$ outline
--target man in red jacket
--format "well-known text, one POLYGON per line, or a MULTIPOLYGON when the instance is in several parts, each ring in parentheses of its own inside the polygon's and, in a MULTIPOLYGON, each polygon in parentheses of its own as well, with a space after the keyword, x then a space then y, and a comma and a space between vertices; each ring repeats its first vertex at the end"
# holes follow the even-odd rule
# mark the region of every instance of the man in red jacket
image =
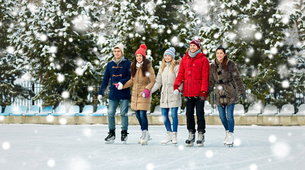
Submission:
POLYGON ((194 108, 196 108, 198 138, 197 143, 198 146, 203 146, 204 142, 205 125, 204 110, 204 102, 207 97, 208 86, 209 76, 209 62, 206 56, 203 52, 203 49, 200 48, 200 39, 195 39, 191 41, 190 46, 186 53, 182 59, 180 65, 178 74, 174 84, 174 94, 179 94, 180 91, 178 87, 183 83, 183 96, 185 97, 186 101, 187 128, 189 132, 189 137, 185 142, 187 146, 192 146, 195 141, 195 134, 196 130, 195 127, 194 112, 194 108))

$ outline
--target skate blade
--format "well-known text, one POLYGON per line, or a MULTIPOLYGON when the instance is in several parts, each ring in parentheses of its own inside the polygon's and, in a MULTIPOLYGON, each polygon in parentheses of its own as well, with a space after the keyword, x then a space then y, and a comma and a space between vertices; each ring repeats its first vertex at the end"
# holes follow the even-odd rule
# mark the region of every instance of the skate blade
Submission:
POLYGON ((190 147, 194 146, 193 142, 192 144, 186 144, 186 147, 190 147))
POLYGON ((141 143, 142 146, 147 145, 147 142, 143 143, 141 143))
POLYGON ((122 141, 122 144, 127 144, 127 141, 122 141))
POLYGON ((233 147, 233 144, 226 144, 227 147, 233 147))
POLYGON ((197 143, 198 147, 203 147, 205 145, 203 144, 198 144, 197 143))
POLYGON ((110 141, 106 141, 105 144, 113 144, 114 142, 114 140, 110 141))

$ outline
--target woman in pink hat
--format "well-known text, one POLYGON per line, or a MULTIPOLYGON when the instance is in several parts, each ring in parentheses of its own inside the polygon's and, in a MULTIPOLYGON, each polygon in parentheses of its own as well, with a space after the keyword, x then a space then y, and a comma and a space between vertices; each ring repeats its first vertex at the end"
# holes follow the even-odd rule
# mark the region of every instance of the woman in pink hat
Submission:
POLYGON ((198 138, 197 143, 198 146, 203 146, 204 140, 205 127, 204 108, 204 102, 207 97, 208 86, 209 80, 209 62, 206 56, 203 52, 203 49, 200 48, 200 39, 195 39, 191 41, 190 46, 185 55, 182 59, 180 65, 178 74, 174 84, 174 91, 180 92, 179 86, 183 83, 183 96, 185 97, 186 105, 187 127, 189 133, 189 137, 185 142, 187 146, 192 146, 195 141, 195 134, 196 130, 195 128, 194 109, 196 109, 198 138))
POLYGON ((135 54, 136 59, 132 62, 131 67, 131 79, 125 83, 123 87, 117 86, 119 90, 127 88, 133 86, 132 88, 131 105, 131 109, 135 110, 136 116, 139 122, 142 131, 142 135, 137 143, 143 144, 141 145, 146 144, 150 138, 148 131, 148 125, 147 112, 150 108, 151 101, 151 97, 150 92, 155 82, 155 75, 154 70, 150 61, 146 58, 146 54, 145 52, 146 48, 147 48, 145 44, 142 44, 135 54))

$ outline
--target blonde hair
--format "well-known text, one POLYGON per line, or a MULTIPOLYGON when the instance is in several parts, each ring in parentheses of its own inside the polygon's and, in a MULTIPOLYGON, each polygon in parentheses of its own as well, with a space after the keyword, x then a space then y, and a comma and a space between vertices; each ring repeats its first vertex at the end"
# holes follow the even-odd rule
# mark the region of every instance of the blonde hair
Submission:
MULTIPOLYGON (((180 62, 179 60, 175 61, 176 60, 172 59, 170 66, 171 71, 174 73, 174 68, 177 64, 178 66, 180 62)), ((165 58, 163 58, 161 66, 161 74, 163 72, 165 67, 166 67, 166 63, 165 58)))

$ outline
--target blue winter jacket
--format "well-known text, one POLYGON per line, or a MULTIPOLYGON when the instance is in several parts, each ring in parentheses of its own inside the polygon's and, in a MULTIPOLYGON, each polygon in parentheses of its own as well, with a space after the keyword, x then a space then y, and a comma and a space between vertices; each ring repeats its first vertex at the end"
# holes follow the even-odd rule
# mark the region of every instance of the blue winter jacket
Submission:
POLYGON ((101 87, 98 93, 100 95, 104 95, 104 93, 108 85, 109 81, 109 79, 111 79, 110 86, 110 90, 109 99, 111 100, 130 99, 131 97, 130 92, 130 88, 122 89, 123 90, 118 90, 115 86, 116 83, 120 82, 124 85, 131 77, 130 67, 131 63, 127 58, 124 58, 117 67, 116 63, 112 61, 107 64, 102 83, 101 87))

